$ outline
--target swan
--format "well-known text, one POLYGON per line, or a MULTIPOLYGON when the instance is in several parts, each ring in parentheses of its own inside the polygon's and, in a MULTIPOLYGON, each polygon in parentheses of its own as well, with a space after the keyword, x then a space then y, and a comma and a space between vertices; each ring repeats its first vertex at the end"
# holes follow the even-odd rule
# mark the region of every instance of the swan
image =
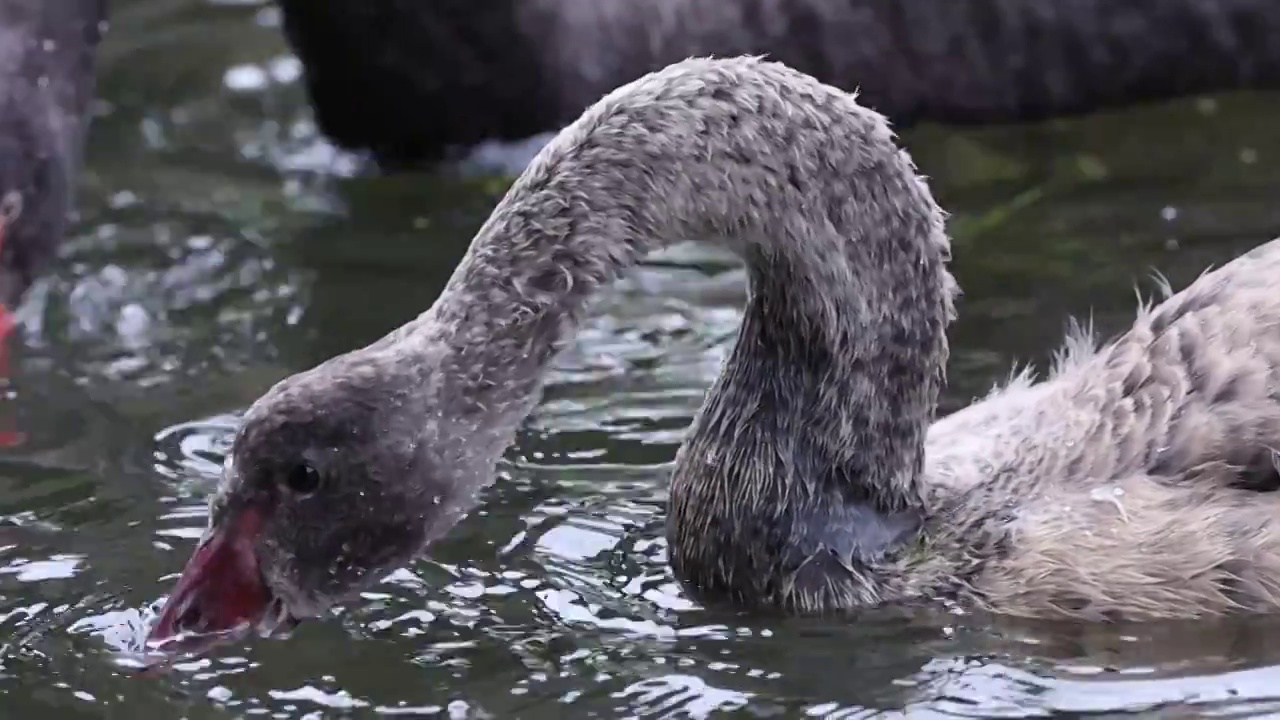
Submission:
MULTIPOLYGON (((17 324, 11 312, 21 303, 32 283, 52 261, 67 229, 67 218, 73 207, 75 182, 82 156, 91 114, 89 105, 95 88, 95 55, 106 29, 107 0, 5 0, 0 3, 0 378, 8 377, 8 342, 17 324)), ((10 429, 0 429, 0 448, 22 443, 24 436, 10 429)))
POLYGON ((20 302, 27 289, 56 253, 73 200, 74 180, 80 163, 89 121, 89 106, 95 86, 95 55, 105 30, 107 0, 69 0, 53 3, 42 0, 7 0, 0 4, 0 302, 9 308, 20 302))
POLYGON ((627 0, 435 0, 431 2, 343 0, 279 0, 285 39, 304 67, 303 79, 319 129, 338 146, 371 154, 384 172, 416 168, 447 156, 451 146, 469 147, 488 140, 519 140, 560 129, 608 90, 687 56, 764 54, 848 91, 859 87, 864 104, 890 117, 898 128, 919 121, 975 124, 1034 120, 1199 93, 1280 87, 1280 51, 1271 39, 1280 35, 1280 6, 1270 0, 1161 0, 1141 3, 1095 0, 627 0))
POLYGON ((957 293, 943 213, 884 118, 845 92, 781 64, 753 57, 680 61, 606 94, 540 152, 486 221, 433 306, 379 340, 280 381, 245 411, 210 504, 209 525, 149 634, 151 644, 221 633, 253 623, 266 633, 318 615, 422 553, 469 509, 537 398, 549 364, 571 340, 590 297, 649 252, 685 238, 711 238, 737 251, 748 268, 751 289, 735 344, 676 456, 668 510, 668 552, 673 573, 696 600, 762 612, 829 613, 887 604, 951 602, 1017 616, 1138 621, 1268 611, 1280 606, 1280 482, 1273 448, 1280 447, 1279 240, 1262 245, 1138 311, 1133 327, 1105 345, 1073 333, 1050 376, 1037 383, 1025 372, 973 405, 935 421, 957 293))

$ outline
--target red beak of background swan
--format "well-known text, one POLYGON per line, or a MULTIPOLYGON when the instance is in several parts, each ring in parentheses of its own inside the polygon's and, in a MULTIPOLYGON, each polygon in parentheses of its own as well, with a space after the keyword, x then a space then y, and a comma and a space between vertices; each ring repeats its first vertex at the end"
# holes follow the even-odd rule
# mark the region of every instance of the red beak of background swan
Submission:
POLYGON ((254 550, 254 544, 262 523, 261 512, 250 507, 228 515, 224 522, 207 533, 188 562, 147 639, 148 646, 167 645, 181 635, 191 633, 201 637, 220 636, 260 623, 271 607, 273 598, 263 579, 254 550))
MULTIPOLYGON (((15 322, 11 311, 4 303, 0 303, 0 381, 7 381, 9 377, 8 349, 10 336, 15 328, 15 322)), ((17 205, 7 198, 0 200, 0 249, 3 248, 8 228, 16 218, 21 206, 17 205)), ((27 437, 13 426, 10 420, 5 420, 0 428, 0 447, 14 447, 22 445, 27 437)))

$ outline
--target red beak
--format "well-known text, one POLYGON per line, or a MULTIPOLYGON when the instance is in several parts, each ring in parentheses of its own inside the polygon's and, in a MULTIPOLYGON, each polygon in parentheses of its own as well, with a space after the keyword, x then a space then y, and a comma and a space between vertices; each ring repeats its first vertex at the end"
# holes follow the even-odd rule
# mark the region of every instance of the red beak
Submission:
POLYGON ((254 550, 254 545, 262 523, 261 513, 253 508, 244 508, 227 515, 223 523, 208 532, 188 562, 147 639, 148 646, 168 644, 179 636, 190 633, 200 636, 224 635, 255 624, 265 616, 273 597, 264 583, 254 550))
MULTIPOLYGON (((15 322, 11 311, 4 303, 0 303, 0 380, 9 380, 8 339, 15 326, 15 322)), ((22 445, 26 439, 25 434, 15 429, 0 429, 0 447, 16 447, 22 445)), ((9 203, 9 209, 6 213, 0 200, 0 249, 2 249, 6 238, 8 226, 16 216, 11 200, 9 203)))

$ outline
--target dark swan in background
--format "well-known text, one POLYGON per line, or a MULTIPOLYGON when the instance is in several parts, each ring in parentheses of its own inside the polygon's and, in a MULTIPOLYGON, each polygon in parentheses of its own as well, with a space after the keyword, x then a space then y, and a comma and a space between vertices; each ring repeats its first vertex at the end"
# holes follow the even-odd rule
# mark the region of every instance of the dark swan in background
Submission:
POLYGON ((287 39, 305 67, 305 81, 320 129, 341 147, 370 152, 386 171, 429 164, 453 146, 467 147, 489 139, 514 140, 561 128, 607 91, 654 69, 693 56, 763 54, 846 90, 861 89, 861 101, 901 127, 924 120, 963 124, 1027 121, 1152 100, 1238 88, 1280 88, 1280 5, 1272 0, 759 0, 381 0, 279 0, 287 39))
POLYGON ((0 3, 0 216, 0 302, 10 308, 19 303, 29 286, 53 258, 64 233, 89 122, 89 107, 95 87, 94 55, 105 31, 107 0, 5 0, 0 3))
MULTIPOLYGON (((55 256, 65 233, 90 119, 90 107, 95 85, 95 55, 106 28, 107 0, 0 0, 0 378, 8 377, 8 341, 15 325, 11 314, 31 286, 55 256)), ((22 443, 22 434, 6 428, 0 430, 0 447, 22 443)))
POLYGON ((695 598, 751 609, 816 612, 945 599, 1013 615, 1091 619, 1177 618, 1280 609, 1280 485, 1273 448, 1280 447, 1279 241, 1267 243, 1137 313, 1132 329, 1103 346, 1073 335, 1045 381, 1023 374, 964 410, 935 421, 956 294, 943 213, 881 115, 859 105, 851 95, 778 63, 740 58, 682 61, 617 89, 592 106, 539 153, 486 221, 440 297, 428 311, 381 339, 281 381, 247 410, 210 509, 210 524, 150 635, 157 643, 188 631, 211 633, 257 622, 269 628, 316 616, 415 557, 466 513, 538 397, 547 367, 572 338, 590 297, 649 252, 687 237, 714 239, 737 251, 748 266, 751 290, 736 344, 676 458, 669 505, 669 555, 676 575, 695 598))

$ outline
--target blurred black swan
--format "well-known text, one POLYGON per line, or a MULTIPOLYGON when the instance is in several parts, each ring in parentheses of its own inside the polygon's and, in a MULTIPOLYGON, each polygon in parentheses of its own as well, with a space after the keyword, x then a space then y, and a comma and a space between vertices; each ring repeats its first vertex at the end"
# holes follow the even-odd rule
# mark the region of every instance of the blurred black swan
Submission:
MULTIPOLYGON (((67 217, 72 207, 75 182, 89 122, 89 106, 95 87, 95 53, 106 28, 107 0, 0 0, 0 376, 8 376, 7 342, 13 328, 12 310, 55 255, 67 227, 67 217)), ((0 428, 0 447, 22 442, 19 433, 0 428)))
POLYGON ((695 55, 763 54, 844 89, 861 88, 860 101, 884 114, 899 128, 923 120, 960 124, 1027 121, 1188 94, 1278 86, 1280 76, 1280 3, 1268 0, 755 0, 362 0, 280 0, 286 37, 304 65, 306 84, 320 129, 341 147, 370 152, 386 172, 440 160, 451 147, 468 147, 484 140, 515 140, 560 128, 607 91, 662 66, 695 55))

